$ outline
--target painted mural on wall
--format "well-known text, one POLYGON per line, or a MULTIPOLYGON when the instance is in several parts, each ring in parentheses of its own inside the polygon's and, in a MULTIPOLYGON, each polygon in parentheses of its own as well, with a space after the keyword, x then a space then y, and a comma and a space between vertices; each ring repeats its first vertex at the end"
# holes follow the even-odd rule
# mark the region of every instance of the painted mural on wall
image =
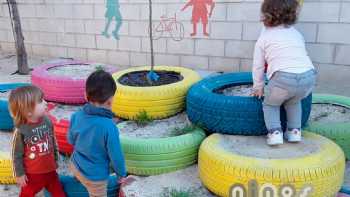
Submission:
POLYGON ((119 40, 119 32, 122 25, 122 16, 120 11, 120 7, 119 0, 107 0, 106 7, 106 14, 105 12, 106 23, 104 31, 103 30, 102 35, 108 38, 110 37, 109 30, 109 28, 114 18, 115 22, 115 26, 113 31, 112 32, 112 36, 117 40, 119 40))
POLYGON ((207 30, 209 18, 211 17, 215 6, 215 4, 213 0, 189 0, 181 10, 181 11, 185 11, 188 7, 192 6, 192 19, 191 21, 193 25, 193 31, 190 36, 196 36, 197 34, 197 26, 200 21, 202 24, 203 35, 205 36, 209 36, 208 29, 207 30), (209 12, 208 10, 208 5, 210 8, 209 12))
POLYGON ((153 28, 153 39, 155 40, 159 39, 164 36, 165 32, 166 33, 175 41, 181 41, 184 37, 184 25, 180 22, 177 19, 176 14, 174 14, 174 17, 168 17, 165 15, 161 16, 160 21, 158 24, 154 24, 152 30, 153 28))

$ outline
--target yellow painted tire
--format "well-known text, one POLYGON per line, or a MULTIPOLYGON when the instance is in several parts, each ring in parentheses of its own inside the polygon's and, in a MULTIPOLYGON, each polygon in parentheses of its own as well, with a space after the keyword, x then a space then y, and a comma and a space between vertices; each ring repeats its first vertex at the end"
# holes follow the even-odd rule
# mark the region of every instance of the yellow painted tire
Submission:
POLYGON ((117 86, 117 92, 114 98, 112 107, 113 111, 118 116, 127 119, 135 120, 137 115, 142 111, 146 111, 149 116, 154 119, 162 119, 173 115, 183 110, 185 103, 185 99, 188 89, 195 83, 200 80, 199 74, 192 70, 187 68, 171 66, 155 66, 155 70, 162 70, 178 72, 183 76, 183 79, 179 82, 166 85, 149 87, 135 87, 123 85, 119 83, 119 78, 125 74, 132 72, 146 70, 150 70, 150 67, 136 67, 124 70, 113 74, 113 78, 115 79, 117 86))
POLYGON ((12 166, 12 162, 10 158, 10 155, 7 153, 2 152, 1 154, 0 152, 0 184, 15 184, 16 182, 15 180, 13 171, 12 166))
MULTIPOLYGON (((327 138, 311 133, 305 132, 304 136, 304 140, 309 140, 317 143, 317 151, 301 156, 290 158, 278 158, 268 159, 265 157, 270 157, 269 153, 263 152, 264 156, 259 158, 243 155, 223 148, 225 140, 227 140, 228 136, 219 134, 214 134, 209 137, 202 143, 199 153, 199 175, 204 185, 211 191, 220 196, 228 197, 233 185, 239 184, 245 188, 248 193, 249 189, 248 187, 249 181, 256 180, 259 188, 265 184, 271 184, 278 189, 286 185, 293 186, 298 193, 306 186, 310 186, 314 189, 309 196, 316 197, 323 197, 334 196, 340 189, 343 182, 345 167, 345 158, 341 148, 327 138)), ((252 146, 262 146, 259 144, 252 144, 252 146)), ((273 196, 282 196, 277 193, 273 196)), ((231 142, 236 144, 236 141, 231 142)))

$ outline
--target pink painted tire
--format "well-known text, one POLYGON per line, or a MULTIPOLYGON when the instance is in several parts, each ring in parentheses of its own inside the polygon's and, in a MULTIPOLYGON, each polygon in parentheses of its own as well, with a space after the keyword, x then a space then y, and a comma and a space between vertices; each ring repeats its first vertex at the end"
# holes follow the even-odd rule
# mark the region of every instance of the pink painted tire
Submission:
POLYGON ((88 65, 92 65, 96 64, 96 66, 102 65, 103 67, 107 68, 106 71, 112 73, 118 70, 113 66, 103 64, 87 62, 77 61, 66 61, 62 62, 50 64, 46 64, 36 67, 32 72, 31 78, 32 84, 38 86, 44 92, 45 96, 45 100, 70 104, 80 104, 86 102, 85 95, 85 85, 86 79, 74 79, 67 76, 63 76, 53 75, 48 72, 48 70, 55 67, 71 65, 79 65, 83 64, 88 65))

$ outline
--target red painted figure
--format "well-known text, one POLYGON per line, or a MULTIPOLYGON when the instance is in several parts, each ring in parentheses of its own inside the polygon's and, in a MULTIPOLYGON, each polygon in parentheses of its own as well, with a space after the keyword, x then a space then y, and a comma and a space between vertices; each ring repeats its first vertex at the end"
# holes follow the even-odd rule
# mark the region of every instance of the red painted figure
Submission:
POLYGON ((193 33, 191 33, 191 36, 196 36, 197 32, 197 24, 201 21, 203 25, 203 33, 205 36, 209 36, 208 31, 207 33, 208 15, 211 17, 215 4, 213 0, 189 0, 189 1, 182 9, 183 12, 187 7, 192 6, 193 6, 192 15, 193 33), (207 6, 211 6, 210 11, 208 14, 208 10, 207 6))

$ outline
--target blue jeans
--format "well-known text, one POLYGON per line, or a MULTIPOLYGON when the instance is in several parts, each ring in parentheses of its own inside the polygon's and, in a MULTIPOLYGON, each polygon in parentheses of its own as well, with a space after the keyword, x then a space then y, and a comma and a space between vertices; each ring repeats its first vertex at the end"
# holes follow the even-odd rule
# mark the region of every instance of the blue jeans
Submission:
POLYGON ((266 126, 269 132, 272 132, 278 130, 282 132, 280 117, 280 108, 283 104, 287 114, 287 129, 301 129, 302 109, 301 104, 301 100, 309 95, 312 91, 315 85, 316 79, 316 70, 311 70, 306 72, 299 74, 283 72, 279 71, 275 73, 269 82, 265 89, 265 96, 263 104, 264 117, 266 126))

